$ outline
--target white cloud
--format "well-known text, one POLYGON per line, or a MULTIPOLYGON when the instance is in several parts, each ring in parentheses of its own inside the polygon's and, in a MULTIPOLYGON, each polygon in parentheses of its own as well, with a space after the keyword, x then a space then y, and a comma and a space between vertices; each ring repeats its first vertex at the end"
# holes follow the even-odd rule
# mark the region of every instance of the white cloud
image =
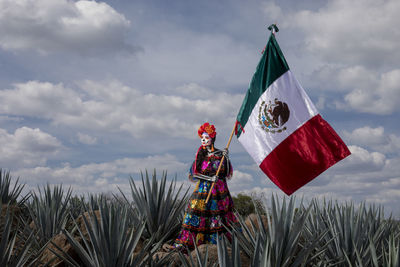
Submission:
MULTIPOLYGON (((399 111, 398 103, 400 102, 400 71, 397 67, 397 63, 400 59, 398 51, 398 45, 400 41, 400 30, 392 25, 400 24, 400 20, 396 10, 400 10, 400 2, 395 0, 384 1, 360 0, 353 1, 333 0, 317 10, 302 10, 289 15, 283 26, 293 28, 300 28, 304 33, 304 47, 310 53, 309 57, 316 57, 323 61, 324 68, 317 64, 318 71, 313 69, 311 85, 319 89, 324 82, 322 89, 334 92, 346 92, 344 99, 335 101, 336 108, 347 110, 351 109, 361 112, 384 115, 399 111)), ((330 99, 326 104, 330 106, 330 99)), ((272 7, 276 4, 268 4, 272 7)))
POLYGON ((353 144, 368 146, 371 145, 380 145, 384 143, 385 142, 384 129, 383 127, 371 128, 370 126, 366 126, 364 127, 355 129, 350 133, 346 131, 344 131, 344 136, 353 144))
POLYGON ((39 117, 49 119, 62 116, 62 114, 69 114, 69 116, 78 116, 82 105, 82 101, 77 93, 71 90, 67 89, 61 84, 44 83, 36 81, 32 81, 25 83, 15 84, 14 89, 0 90, 0 99, 1 105, 0 109, 2 113, 6 113, 12 115, 21 115, 39 117))
MULTIPOLYGON (((8 84, 12 81, 26 81, 32 77, 53 83, 35 81, 20 83, 0 92, 0 119, 7 130, 1 132, 3 143, 17 143, 14 129, 26 125, 43 124, 60 138, 113 148, 113 152, 94 156, 102 162, 87 163, 96 151, 107 151, 103 147, 73 146, 63 159, 72 163, 58 166, 60 148, 41 153, 23 144, 16 154, 2 153, 1 162, 5 162, 5 155, 12 155, 9 164, 18 164, 11 173, 22 178, 33 186, 47 182, 68 184, 83 192, 106 192, 117 185, 128 188, 127 178, 133 173, 137 180, 139 169, 163 166, 170 173, 186 171, 188 166, 171 156, 169 163, 167 155, 160 155, 153 158, 124 158, 127 154, 158 153, 165 151, 181 156, 195 152, 187 146, 196 136, 197 126, 206 120, 212 120, 218 128, 218 142, 223 140, 221 128, 226 132, 230 131, 244 95, 223 93, 232 90, 244 94, 260 56, 265 36, 255 32, 254 21, 266 21, 258 15, 263 11, 279 25, 300 27, 303 31, 280 32, 289 64, 298 61, 300 78, 315 70, 311 84, 320 91, 314 95, 319 108, 332 107, 333 100, 337 100, 347 110, 376 114, 391 114, 399 110, 395 103, 399 102, 398 43, 397 15, 386 11, 391 5, 394 9, 397 4, 392 1, 328 1, 326 7, 298 13, 286 13, 285 3, 257 4, 256 12, 251 4, 239 12, 245 20, 231 21, 209 31, 209 26, 217 21, 211 17, 208 24, 193 26, 193 18, 183 16, 175 21, 168 10, 158 17, 144 4, 142 13, 129 3, 118 4, 120 10, 132 11, 124 17, 108 5, 100 2, 60 0, 14 1, 0 0, 0 49, 6 50, 4 64, 0 67, 7 75, 1 84, 8 84), (147 49, 136 57, 113 57, 110 61, 99 52, 130 51, 124 33, 131 34, 130 39, 141 43, 147 49), (87 55, 102 55, 96 59, 60 58, 68 55, 53 53, 49 58, 28 54, 33 50, 44 52, 71 51, 87 55), (128 15, 140 31, 129 31, 128 15), (238 32, 236 26, 245 29, 244 24, 253 30, 238 32), (35 68, 37 62, 28 61, 42 59, 39 69, 35 68), (384 25, 391 25, 381 31, 376 28, 384 25), (75 81, 83 79, 92 79, 76 84, 75 81), (306 47, 301 47, 304 35, 306 47), (369 27, 375 20, 378 26, 369 27), (386 15, 376 16, 379 11, 386 15), (374 16, 364 17, 368 12, 374 16)), ((299 190, 299 194, 388 203, 398 202, 400 173, 398 155, 400 139, 388 121, 385 117, 386 128, 375 126, 356 129, 347 129, 346 136, 350 141, 353 154, 324 173, 313 182, 299 190)), ((242 155, 232 155, 242 166, 233 166, 237 170, 228 185, 233 192, 248 190, 257 185, 267 192, 280 192, 249 158, 242 148, 238 149, 242 155)), ((289 9, 299 11, 310 3, 292 2, 289 9)), ((343 124, 348 125, 358 113, 353 113, 343 124)), ((241 144, 234 142, 231 152, 241 144)))
MULTIPOLYGON (((77 127, 78 129, 99 130, 111 132, 127 132, 138 138, 144 137, 166 135, 172 137, 196 138, 195 132, 200 123, 211 118, 222 127, 226 125, 232 125, 234 121, 233 117, 244 96, 240 94, 231 95, 223 92, 213 92, 203 87, 204 96, 198 99, 186 98, 178 95, 146 94, 138 90, 124 85, 117 81, 103 83, 91 81, 86 81, 80 84, 80 90, 75 90, 59 84, 43 83, 34 81, 21 84, 16 84, 14 89, 0 90, 0 112, 11 115, 28 116, 50 119, 53 123, 77 127)), ((189 90, 192 90, 193 84, 188 84, 189 90)))
POLYGON ((0 115, 0 123, 13 122, 19 122, 23 121, 23 118, 10 116, 4 115, 0 115))
POLYGON ((264 2, 266 3, 262 3, 262 5, 263 13, 270 19, 276 22, 276 20, 280 19, 283 16, 282 9, 277 5, 273 2, 264 2))
POLYGON ((337 109, 350 110, 354 110, 360 112, 381 115, 391 114, 400 110, 398 103, 400 102, 400 69, 394 69, 386 72, 382 72, 367 68, 361 65, 346 67, 340 67, 330 64, 327 64, 312 72, 309 77, 311 86, 318 89, 319 96, 325 92, 334 93, 333 100, 329 100, 335 105, 331 105, 328 101, 329 106, 336 107, 337 109))
POLYGON ((396 0, 357 0, 353 1, 339 0, 327 1, 321 8, 311 10, 305 9, 298 11, 290 11, 283 17, 275 3, 269 2, 267 6, 272 10, 278 10, 274 12, 281 22, 281 26, 285 28, 302 29, 304 41, 302 47, 296 49, 307 55, 305 66, 309 63, 309 85, 314 88, 318 88, 318 97, 327 92, 331 93, 324 103, 319 102, 319 107, 332 107, 346 111, 354 110, 359 112, 382 115, 391 114, 400 110, 398 103, 400 102, 400 71, 398 64, 400 57, 398 44, 400 43, 400 30, 392 25, 400 24, 400 17, 396 14, 400 7, 400 2, 396 0), (338 93, 344 94, 343 98, 338 93))
POLYGON ((165 90, 164 86, 166 81, 177 86, 183 82, 188 84, 194 82, 202 84, 213 84, 215 91, 219 91, 224 88, 231 88, 239 85, 244 87, 242 92, 244 93, 253 74, 258 60, 260 56, 260 50, 255 50, 254 47, 241 40, 237 40, 223 32, 219 32, 205 33, 187 29, 181 25, 168 24, 169 22, 163 22, 163 25, 150 25, 151 27, 146 26, 144 33, 140 33, 146 35, 146 42, 142 44, 146 48, 145 52, 138 55, 138 60, 141 67, 139 71, 152 78, 156 77, 158 81, 161 81, 161 89, 165 90), (160 27, 164 30, 162 32, 158 31, 160 27))
POLYGON ((351 152, 350 156, 344 160, 340 162, 334 167, 336 172, 349 174, 354 173, 361 173, 374 172, 381 171, 384 167, 386 163, 386 159, 385 155, 379 152, 370 152, 363 148, 356 146, 352 145, 348 147, 351 152))
POLYGON ((351 91, 351 88, 349 88, 347 83, 345 87, 341 81, 340 74, 342 69, 337 66, 330 64, 324 64, 322 65, 312 71, 306 80, 308 87, 312 88, 316 88, 319 96, 325 92, 329 92, 342 93, 351 91))
POLYGON ((400 2, 396 0, 357 0, 353 1, 339 0, 335 0, 327 2, 327 5, 315 11, 305 10, 300 11, 288 17, 290 26, 302 29, 306 36, 305 40, 308 50, 318 54, 325 59, 335 62, 348 62, 352 64, 360 64, 379 65, 391 63, 397 64, 400 59, 400 55, 398 52, 398 44, 400 41, 400 32, 399 28, 392 25, 400 25, 400 18, 397 13, 400 8, 400 2))
POLYGON ((242 192, 247 189, 251 188, 252 184, 254 180, 251 174, 243 172, 238 170, 234 170, 233 173, 232 178, 228 181, 228 185, 231 192, 232 193, 238 193, 242 192))
POLYGON ((233 171, 232 180, 239 183, 244 183, 244 184, 253 182, 253 178, 250 174, 243 172, 242 172, 238 170, 235 170, 233 171))
POLYGON ((123 158, 101 163, 92 163, 74 167, 67 163, 59 167, 40 166, 29 168, 22 168, 12 173, 12 175, 21 177, 21 182, 25 183, 32 188, 38 185, 47 183, 54 184, 62 184, 66 186, 73 186, 76 192, 103 192, 116 191, 116 186, 123 188, 127 188, 130 175, 138 180, 140 172, 148 170, 151 175, 156 168, 159 178, 163 170, 168 170, 168 176, 171 180, 176 173, 184 171, 187 166, 175 157, 175 156, 168 154, 163 155, 158 155, 141 158, 123 158))
MULTIPOLYGON (((350 146, 350 150, 354 153, 345 160, 336 165, 352 165, 358 169, 358 172, 345 171, 343 172, 341 166, 333 167, 297 191, 292 195, 298 198, 303 198, 306 202, 313 198, 331 200, 345 202, 351 201, 356 203, 365 202, 368 204, 381 204, 385 206, 386 215, 392 212, 399 217, 400 211, 398 205, 400 198, 400 158, 388 159, 382 167, 372 168, 367 166, 381 162, 380 155, 375 152, 370 153, 364 149, 357 147, 350 146)), ((264 194, 268 197, 272 194, 276 194, 282 198, 286 195, 274 185, 272 188, 266 186, 262 187, 253 185, 245 191, 248 195, 254 192, 258 194, 264 194)))
MULTIPOLYGON (((350 93, 346 95, 344 99, 350 107, 358 111, 368 113, 384 115, 386 114, 390 114, 400 109, 398 104, 400 101, 400 69, 396 69, 385 73, 384 73, 376 77, 378 84, 376 82, 372 82, 368 85, 364 85, 364 87, 359 87, 359 84, 355 83, 353 84, 354 88, 350 93)), ((361 75, 358 79, 363 79, 361 75)))
POLYGON ((6 50, 18 51, 21 50, 36 50, 42 53, 58 51, 72 51, 79 54, 88 55, 93 55, 99 53, 108 53, 118 51, 134 51, 133 47, 125 42, 125 35, 126 31, 130 26, 130 22, 121 14, 104 2, 88 1, 82 0, 78 1, 58 0, 21 0, 17 1, 11 0, 0 0, 0 47, 6 50))
POLYGON ((89 135, 81 133, 77 133, 77 135, 79 142, 84 143, 82 144, 93 145, 97 143, 97 138, 95 137, 93 137, 89 135))
POLYGON ((400 150, 400 137, 394 134, 386 134, 382 126, 376 127, 378 128, 373 128, 369 126, 359 128, 355 129, 352 132, 344 131, 343 135, 349 142, 356 145, 360 145, 366 147, 371 148, 372 150, 384 153, 394 153, 398 154, 400 150))
POLYGON ((190 83, 182 86, 177 87, 174 91, 175 93, 190 99, 206 99, 211 97, 216 93, 212 91, 195 83, 190 83))
POLYGON ((44 132, 37 128, 33 129, 27 127, 23 127, 15 130, 14 134, 10 134, 5 130, 0 128, 0 166, 3 168, 14 168, 24 166, 24 167, 33 166, 42 166, 46 164, 48 158, 57 154, 63 149, 62 144, 54 137, 44 132))
POLYGON ((323 110, 325 107, 326 98, 321 96, 317 98, 319 99, 318 100, 315 104, 316 108, 319 110, 323 110))
MULTIPOLYGON (((364 201, 368 203, 379 203, 385 205, 387 212, 399 212, 398 203, 400 200, 400 175, 400 157, 390 159, 386 159, 382 168, 368 168, 368 164, 364 164, 364 167, 360 167, 358 172, 339 172, 333 171, 326 173, 324 178, 330 181, 328 184, 321 186, 316 186, 312 183, 300 191, 306 195, 315 195, 320 197, 333 194, 334 199, 342 199, 351 200, 357 202, 364 201)), ((379 156, 370 154, 362 149, 358 152, 353 148, 351 148, 352 152, 358 154, 355 161, 367 163, 373 164, 379 156)))

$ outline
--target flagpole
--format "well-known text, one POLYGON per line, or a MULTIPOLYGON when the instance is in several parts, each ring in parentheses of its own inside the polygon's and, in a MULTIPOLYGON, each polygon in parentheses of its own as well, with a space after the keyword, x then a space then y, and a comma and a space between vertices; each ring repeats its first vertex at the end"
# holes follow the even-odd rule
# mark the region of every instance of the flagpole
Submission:
MULTIPOLYGON (((236 121, 227 144, 226 149, 226 151, 229 147, 234 133, 237 128, 238 124, 238 121, 236 121)), ((279 31, 278 27, 276 26, 276 22, 275 24, 271 24, 268 28, 268 30, 270 30, 275 36, 275 33, 279 31)), ((224 158, 225 160, 225 156, 224 154, 219 165, 216 175, 218 177, 220 171, 223 164, 224 158)), ((205 203, 207 204, 211 195, 215 182, 213 182, 211 186, 205 203)), ((200 181, 197 184, 196 188, 197 190, 200 182, 200 181)))
MULTIPOLYGON (((228 150, 229 147, 232 139, 233 135, 235 132, 237 126, 236 122, 235 124, 232 131, 229 139, 225 149, 228 150)), ((217 171, 215 176, 218 177, 219 174, 225 158, 225 156, 224 154, 221 160, 217 171)), ((207 204, 211 195, 211 193, 213 189, 215 182, 212 182, 207 198, 205 203, 207 204)))

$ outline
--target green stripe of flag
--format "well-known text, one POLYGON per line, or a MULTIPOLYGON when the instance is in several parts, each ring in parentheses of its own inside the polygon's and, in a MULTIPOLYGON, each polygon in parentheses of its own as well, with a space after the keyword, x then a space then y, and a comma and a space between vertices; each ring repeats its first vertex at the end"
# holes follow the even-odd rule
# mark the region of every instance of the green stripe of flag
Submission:
MULTIPOLYGON (((249 118, 251 113, 259 98, 273 82, 277 79, 283 74, 289 70, 289 67, 277 42, 275 38, 274 34, 271 34, 263 54, 257 67, 254 75, 237 117, 237 120, 244 128, 249 118)), ((242 129, 238 126, 237 138, 241 135, 242 129)))

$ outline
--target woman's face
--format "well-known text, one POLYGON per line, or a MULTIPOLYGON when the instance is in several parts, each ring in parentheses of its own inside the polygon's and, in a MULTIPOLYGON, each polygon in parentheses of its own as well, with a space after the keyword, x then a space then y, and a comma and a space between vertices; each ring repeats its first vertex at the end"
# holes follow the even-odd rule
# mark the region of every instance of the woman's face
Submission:
POLYGON ((206 147, 211 145, 212 141, 211 137, 206 133, 203 133, 201 137, 201 143, 203 147, 206 147))

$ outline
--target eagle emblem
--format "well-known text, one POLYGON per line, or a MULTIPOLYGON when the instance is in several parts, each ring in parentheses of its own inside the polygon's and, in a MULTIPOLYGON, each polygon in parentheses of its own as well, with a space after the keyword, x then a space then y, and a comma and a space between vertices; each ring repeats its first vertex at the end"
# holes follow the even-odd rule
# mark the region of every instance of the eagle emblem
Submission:
POLYGON ((275 98, 273 103, 270 99, 269 102, 263 101, 260 106, 258 119, 261 126, 266 132, 275 133, 279 133, 287 129, 284 125, 288 121, 290 116, 290 112, 289 108, 287 104, 275 98))

